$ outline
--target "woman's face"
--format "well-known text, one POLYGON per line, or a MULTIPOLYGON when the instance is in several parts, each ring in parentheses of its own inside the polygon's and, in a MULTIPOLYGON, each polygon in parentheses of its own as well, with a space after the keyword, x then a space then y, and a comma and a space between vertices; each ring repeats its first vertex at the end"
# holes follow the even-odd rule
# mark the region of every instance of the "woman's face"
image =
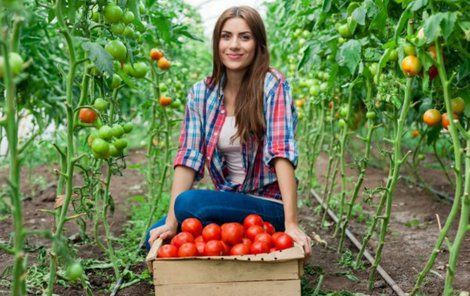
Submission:
POLYGON ((222 62, 228 70, 235 71, 243 71, 251 64, 254 58, 256 49, 256 43, 253 35, 247 23, 241 18, 235 17, 237 18, 232 18, 226 21, 222 29, 219 44, 219 54, 222 62))

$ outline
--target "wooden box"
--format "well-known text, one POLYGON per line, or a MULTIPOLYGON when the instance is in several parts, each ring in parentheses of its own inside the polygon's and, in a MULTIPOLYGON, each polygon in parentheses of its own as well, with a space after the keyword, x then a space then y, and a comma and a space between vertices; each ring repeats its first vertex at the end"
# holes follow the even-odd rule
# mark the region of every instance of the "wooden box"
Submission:
POLYGON ((157 258, 158 249, 162 244, 162 239, 156 239, 146 259, 148 267, 153 274, 156 296, 250 296, 254 295, 285 296, 301 296, 300 278, 302 275, 305 255, 302 247, 296 245, 292 248, 267 254, 235 256, 210 256, 179 258, 157 258))

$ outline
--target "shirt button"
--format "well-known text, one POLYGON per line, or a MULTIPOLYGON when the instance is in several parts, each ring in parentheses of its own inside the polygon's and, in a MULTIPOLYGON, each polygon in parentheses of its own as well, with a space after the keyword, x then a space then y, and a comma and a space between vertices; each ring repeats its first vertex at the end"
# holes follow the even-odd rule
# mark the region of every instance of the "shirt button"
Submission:
POLYGON ((225 112, 225 110, 223 110, 222 109, 221 114, 224 114, 225 112))
POLYGON ((214 135, 217 136, 218 134, 218 132, 215 132, 214 135))

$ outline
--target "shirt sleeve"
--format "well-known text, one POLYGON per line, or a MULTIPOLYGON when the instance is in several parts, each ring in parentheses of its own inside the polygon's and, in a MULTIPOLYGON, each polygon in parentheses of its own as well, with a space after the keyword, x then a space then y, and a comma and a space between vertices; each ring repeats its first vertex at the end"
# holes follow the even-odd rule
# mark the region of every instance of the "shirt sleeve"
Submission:
POLYGON ((296 169, 298 161, 298 150, 297 143, 295 139, 295 135, 297 123, 297 113, 292 98, 290 87, 287 81, 283 79, 277 83, 277 86, 268 95, 265 111, 266 125, 266 138, 264 142, 263 161, 266 166, 272 166, 272 160, 278 157, 288 159, 296 169))
POLYGON ((201 109, 199 106, 196 94, 197 93, 194 86, 190 91, 187 97, 187 101, 185 109, 185 115, 182 123, 180 136, 179 139, 178 150, 173 165, 174 168, 179 165, 191 168, 196 171, 195 181, 198 181, 204 177, 204 136, 201 109))

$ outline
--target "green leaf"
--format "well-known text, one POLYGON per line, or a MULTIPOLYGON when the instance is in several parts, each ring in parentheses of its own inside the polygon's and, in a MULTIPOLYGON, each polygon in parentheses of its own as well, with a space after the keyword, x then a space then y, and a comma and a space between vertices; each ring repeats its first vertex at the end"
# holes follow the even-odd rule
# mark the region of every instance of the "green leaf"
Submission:
POLYGON ((428 0, 416 0, 410 3, 410 5, 411 11, 415 12, 424 7, 428 4, 428 0))
POLYGON ((452 13, 448 12, 447 11, 446 16, 441 23, 441 26, 444 39, 446 39, 447 40, 454 30, 456 21, 457 21, 457 13, 455 12, 452 13))
POLYGON ((324 0, 322 6, 322 12, 325 13, 329 12, 331 8, 332 0, 324 0))
POLYGON ((361 51, 362 47, 359 41, 354 39, 352 39, 342 45, 339 50, 336 56, 336 60, 340 66, 346 66, 353 75, 361 59, 361 51))
POLYGON ((154 19, 154 25, 157 27, 157 31, 159 35, 166 43, 172 43, 170 31, 171 24, 170 20, 163 16, 159 16, 154 19))
POLYGON ((365 25, 365 20, 366 12, 365 8, 361 7, 356 8, 352 14, 352 18, 359 24, 361 25, 365 25))
POLYGON ((432 15, 425 21, 424 26, 424 34, 427 42, 432 42, 441 36, 447 39, 452 33, 455 27, 456 19, 457 21, 457 16, 456 12, 453 13, 447 12, 445 13, 439 13, 432 15))
POLYGON ((463 32, 464 32, 465 38, 466 41, 470 41, 470 22, 466 21, 462 21, 464 22, 459 22, 459 25, 463 32))
POLYGON ((85 42, 81 45, 87 54, 89 59, 93 62, 100 72, 105 72, 112 76, 114 72, 113 65, 113 59, 111 55, 107 52, 105 50, 100 44, 92 42, 85 42))

